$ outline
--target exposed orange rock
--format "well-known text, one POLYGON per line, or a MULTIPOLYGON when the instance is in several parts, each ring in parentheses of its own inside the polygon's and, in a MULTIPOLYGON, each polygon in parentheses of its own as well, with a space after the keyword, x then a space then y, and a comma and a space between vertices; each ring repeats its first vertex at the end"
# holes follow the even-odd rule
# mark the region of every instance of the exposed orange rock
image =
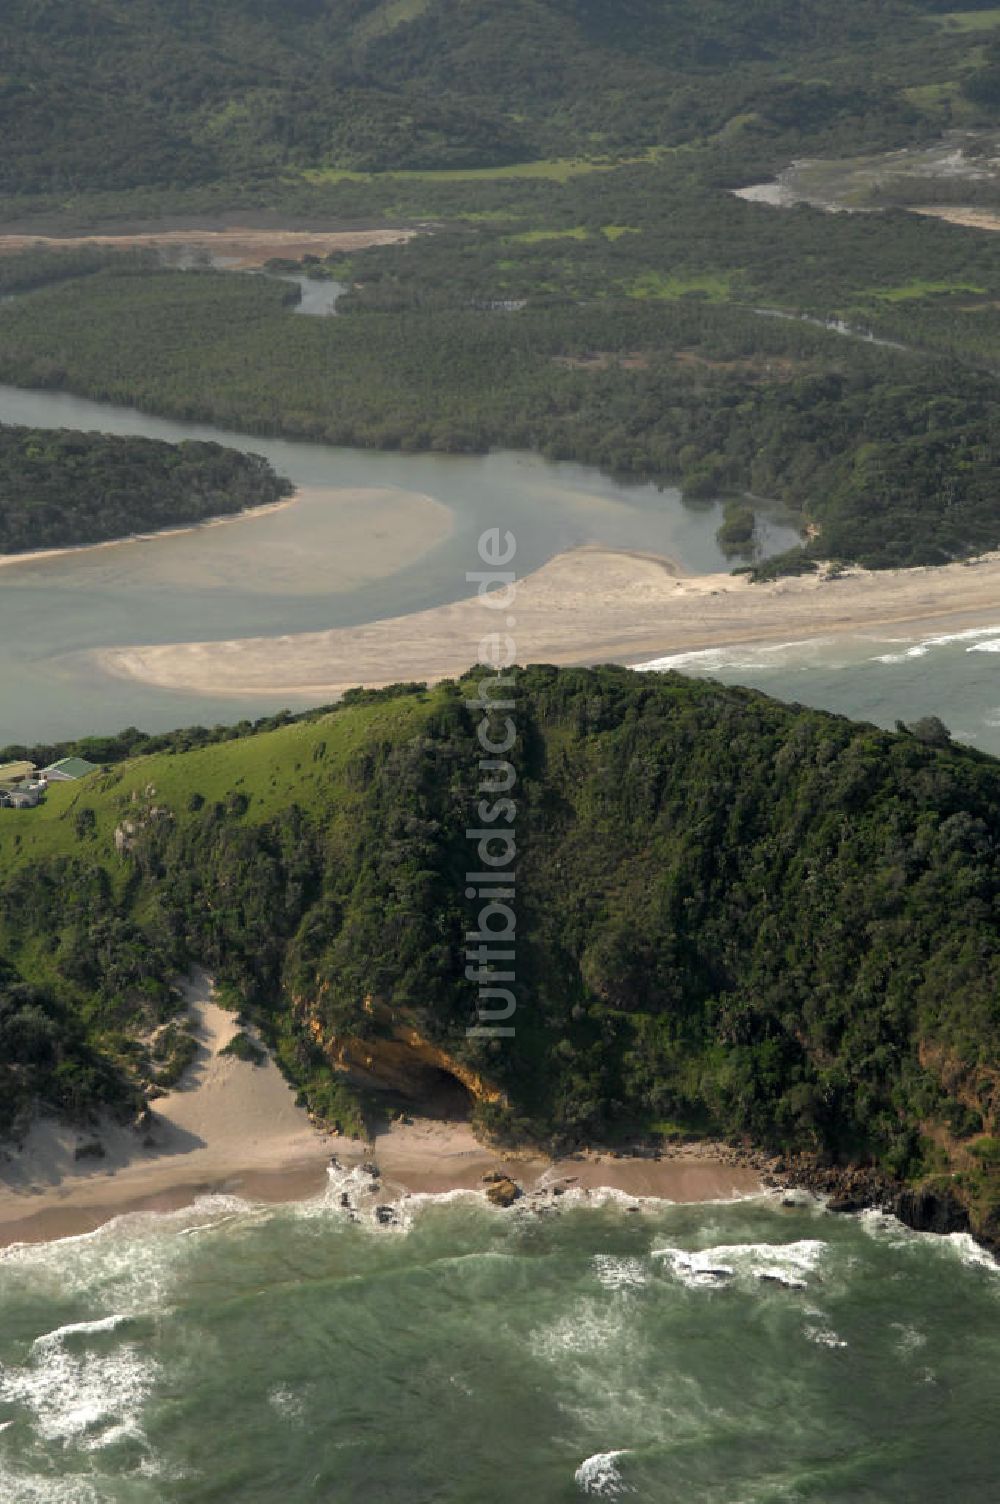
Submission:
POLYGON ((392 1011, 378 1000, 370 997, 364 1000, 364 1012, 378 1020, 385 1033, 370 1038, 351 1034, 326 1036, 319 1021, 306 1003, 296 1000, 296 1006, 308 1014, 307 1028, 334 1066, 362 1084, 395 1092, 416 1101, 430 1101, 439 1094, 442 1073, 460 1084, 476 1102, 506 1104, 505 1094, 486 1080, 482 1075, 422 1035, 416 1027, 398 1019, 392 1011))

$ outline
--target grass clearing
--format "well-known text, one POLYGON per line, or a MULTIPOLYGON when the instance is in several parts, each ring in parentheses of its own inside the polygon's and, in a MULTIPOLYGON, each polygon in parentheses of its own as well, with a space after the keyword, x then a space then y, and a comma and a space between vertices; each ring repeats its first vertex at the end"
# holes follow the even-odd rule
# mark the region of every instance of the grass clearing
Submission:
POLYGON ((511 243, 533 244, 564 239, 583 241, 589 239, 589 233, 585 227, 579 226, 568 230, 532 230, 511 235, 505 238, 511 243))
POLYGON ((356 798, 343 775, 347 762, 371 740, 401 734, 424 713, 424 700, 418 697, 352 706, 349 714, 334 712, 323 718, 179 753, 156 753, 132 759, 76 782, 51 785, 43 803, 33 810, 0 810, 0 864, 8 874, 24 863, 60 858, 104 858, 114 849, 115 831, 122 822, 147 820, 155 807, 178 819, 217 804, 228 807, 227 818, 258 824, 297 805, 305 810, 329 808, 331 784, 336 788, 336 804, 347 810, 356 798), (80 836, 77 819, 84 808, 93 811, 93 826, 80 836), (232 813, 233 798, 247 801, 243 814, 232 813))
POLYGON ((731 295, 732 274, 719 272, 667 274, 649 270, 626 287, 627 296, 638 300, 650 299, 672 301, 688 296, 701 296, 711 302, 727 301, 731 295))
POLYGON ((472 181, 477 182, 536 179, 563 182, 580 175, 613 171, 622 166, 656 162, 664 153, 664 148, 650 148, 647 152, 632 157, 616 159, 596 158, 543 159, 494 167, 413 170, 395 170, 376 173, 329 167, 306 168, 301 170, 299 177, 313 184, 333 184, 341 182, 369 183, 388 180, 426 182, 472 181))
POLYGON ((886 289, 871 289, 868 295, 882 302, 900 303, 959 293, 973 293, 983 295, 987 291, 984 287, 961 281, 938 281, 915 279, 909 283, 886 289))

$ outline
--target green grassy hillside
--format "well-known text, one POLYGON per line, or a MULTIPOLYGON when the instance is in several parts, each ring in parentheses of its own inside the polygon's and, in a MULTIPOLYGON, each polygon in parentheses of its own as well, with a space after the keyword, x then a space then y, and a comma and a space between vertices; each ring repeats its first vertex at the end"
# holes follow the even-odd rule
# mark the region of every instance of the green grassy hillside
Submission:
POLYGON ((38 812, 0 812, 0 909, 4 952, 34 996, 30 1007, 6 980, 1 1041, 6 1103, 24 1108, 32 1096, 65 1106, 67 1071, 79 1101, 127 1098, 150 1071, 142 1040, 171 1013, 168 978, 193 960, 207 965, 272 1038, 286 1069, 320 1113, 350 1124, 360 1108, 349 1081, 330 1067, 334 1052, 352 1039, 377 1058, 380 1038, 404 1024, 487 1088, 475 1110, 485 1127, 561 1143, 683 1130, 814 1152, 836 1163, 873 1163, 897 1176, 920 1178, 954 1169, 983 1231, 997 1233, 990 1137, 996 1132, 1000 981, 996 909, 1000 888, 1000 766, 989 758, 676 676, 643 679, 624 670, 564 671, 536 667, 519 673, 516 691, 516 1012, 513 1037, 471 1038, 478 998, 464 952, 480 906, 465 897, 482 754, 467 684, 363 697, 321 718, 187 752, 146 756, 56 790, 38 812), (47 1009, 75 1019, 77 1060, 45 1050, 37 1017, 47 1009))

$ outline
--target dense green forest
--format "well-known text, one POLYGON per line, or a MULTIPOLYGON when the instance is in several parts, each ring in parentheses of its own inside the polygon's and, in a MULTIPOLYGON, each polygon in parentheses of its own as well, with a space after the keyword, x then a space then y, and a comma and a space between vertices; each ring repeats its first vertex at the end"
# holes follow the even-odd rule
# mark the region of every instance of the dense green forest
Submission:
POLYGON ((200 441, 171 444, 138 437, 120 437, 63 430, 52 431, 0 425, 0 553, 18 553, 35 549, 90 544, 141 532, 179 526, 273 502, 291 493, 291 485, 277 476, 264 458, 200 441))
POLYGON ((994 65, 974 28, 951 29, 937 0, 810 0, 669 0, 424 0, 144 0, 7 0, 0 98, 0 124, 5 144, 0 190, 11 195, 268 183, 311 170, 431 170, 493 167, 562 155, 628 152, 702 139, 735 125, 766 136, 900 143, 927 111, 938 119, 945 106, 963 119, 995 119, 994 65))
POLYGON ((383 275, 364 285, 341 318, 309 319, 289 315, 287 283, 208 272, 116 273, 114 268, 17 298, 0 313, 0 379, 59 389, 233 428, 368 447, 470 451, 505 445, 590 462, 618 473, 679 478, 691 496, 745 491, 780 500, 820 528, 810 551, 881 567, 946 561, 1000 545, 997 493, 1000 378, 991 372, 924 352, 884 349, 805 324, 696 298, 545 299, 511 314, 478 307, 468 290, 420 303, 409 281, 397 297, 383 275))
POLYGON ((140 1038, 172 1011, 167 978, 194 960, 214 969, 226 994, 261 1025, 315 1110, 350 1125, 360 1110, 349 1079, 331 1068, 327 1050, 353 1036, 369 1042, 404 1022, 505 1095, 475 1108, 490 1130, 561 1144, 688 1131, 814 1151, 834 1162, 873 1162, 895 1175, 917 1177, 955 1170, 985 1232, 997 1235, 1000 1192, 985 1169, 995 1130, 1000 960, 995 919, 1000 887, 1000 764, 937 735, 888 733, 744 691, 672 676, 542 668, 520 671, 515 682, 516 1030, 510 1038, 471 1038, 478 988, 466 975, 465 940, 477 908, 464 896, 481 756, 470 682, 355 695, 349 705, 272 731, 122 763, 80 784, 53 788, 43 809, 0 817, 0 924, 7 957, 2 1051, 8 1115, 39 1099, 63 1107, 116 1099, 127 1112, 150 1068, 140 1038), (51 1019, 74 1020, 55 1042, 51 1019))
POLYGON ((808 552, 881 566, 938 562, 1000 545, 996 455, 1000 280, 992 237, 904 212, 837 216, 804 207, 783 211, 736 200, 728 190, 768 176, 802 154, 850 158, 995 126, 996 10, 977 4, 956 17, 937 1, 717 0, 372 0, 210 0, 203 4, 13 0, 8 19, 0 114, 6 132, 0 208, 8 222, 67 225, 146 215, 270 211, 270 222, 422 222, 429 234, 334 262, 330 270, 353 286, 332 321, 286 317, 287 284, 150 271, 148 258, 114 260, 94 247, 0 259, 0 292, 20 294, 0 309, 0 378, 116 400, 177 416, 356 445, 469 451, 507 444, 591 462, 618 473, 681 480, 691 495, 750 493, 786 503, 817 529, 808 552), (837 321, 847 336, 772 315, 837 321))

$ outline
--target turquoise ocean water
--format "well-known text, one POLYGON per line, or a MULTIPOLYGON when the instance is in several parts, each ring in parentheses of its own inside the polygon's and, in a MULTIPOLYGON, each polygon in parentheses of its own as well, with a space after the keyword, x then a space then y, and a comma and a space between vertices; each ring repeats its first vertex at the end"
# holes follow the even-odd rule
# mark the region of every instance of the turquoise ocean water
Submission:
POLYGON ((996 1416, 1000 1367, 1000 1271, 968 1238, 915 1235, 883 1215, 837 1218, 806 1198, 788 1208, 771 1199, 683 1207, 600 1194, 550 1213, 495 1211, 471 1193, 403 1201, 396 1226, 349 1218, 336 1183, 319 1200, 273 1208, 215 1196, 178 1213, 128 1215, 87 1236, 7 1250, 0 1258, 0 1497, 9 1502, 259 1501, 263 1504, 561 1504, 592 1497, 666 1504, 898 1504, 997 1498, 996 1416))

